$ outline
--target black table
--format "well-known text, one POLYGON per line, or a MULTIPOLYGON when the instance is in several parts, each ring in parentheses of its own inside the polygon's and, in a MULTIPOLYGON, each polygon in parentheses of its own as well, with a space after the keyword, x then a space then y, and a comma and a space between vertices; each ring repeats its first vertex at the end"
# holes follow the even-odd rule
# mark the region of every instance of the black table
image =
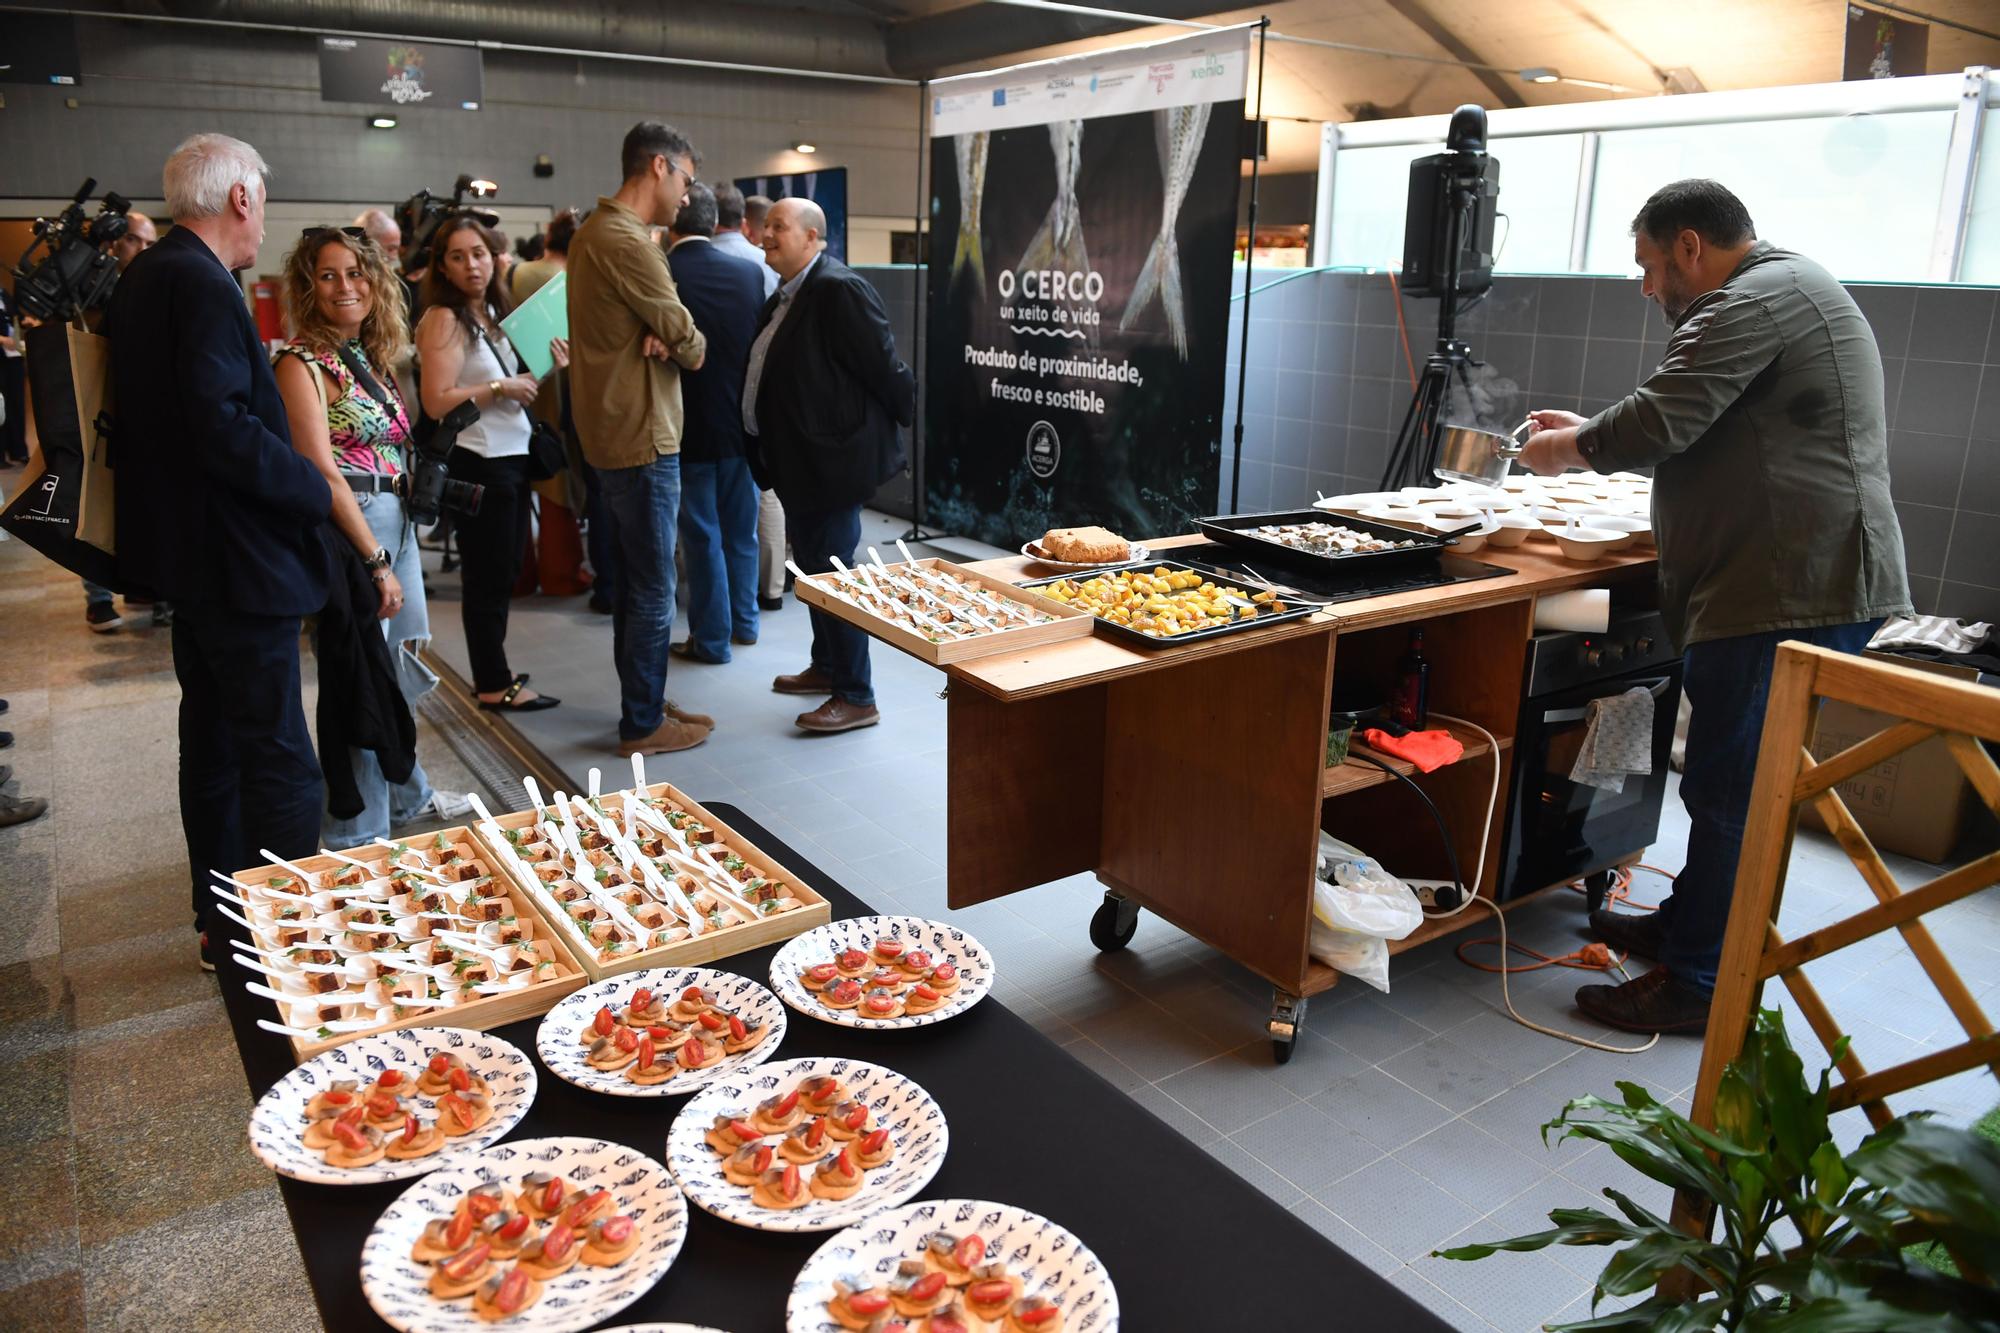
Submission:
MULTIPOLYGON (((1448 1326, 1096 1075, 990 997, 949 1022, 902 1032, 858 1032, 792 1013, 777 1059, 819 1054, 884 1063, 918 1081, 944 1108, 952 1136, 947 1160, 922 1196, 986 1198, 1032 1209, 1068 1227, 1102 1258, 1116 1286, 1126 1329, 1139 1333, 1192 1328, 1319 1328, 1446 1330, 1448 1326)), ((831 1233, 769 1234, 735 1226, 690 1205, 690 1229, 683 1251, 663 1280, 611 1323, 678 1320, 749 1333, 782 1330, 789 1288, 797 1271, 831 1233)), ((321 1317, 329 1330, 384 1329, 360 1289, 358 1255, 380 1213, 412 1182, 341 1188, 279 1180, 321 1317)), ((538 1067, 540 1090, 510 1139, 575 1134, 613 1140, 664 1161, 667 1128, 686 1098, 624 1099, 589 1093, 538 1067)), ((254 1025, 270 1006, 225 980, 224 995, 253 1094, 259 1096, 294 1066, 287 1041, 254 1025)), ((831 903, 835 919, 871 914, 867 906, 729 805, 712 805, 717 814, 803 877, 831 903)), ((715 966, 767 980, 774 945, 719 961, 715 966)), ((498 1034, 534 1056, 539 1018, 497 1028, 498 1034)), ((238 983, 250 974, 225 961, 238 983)))

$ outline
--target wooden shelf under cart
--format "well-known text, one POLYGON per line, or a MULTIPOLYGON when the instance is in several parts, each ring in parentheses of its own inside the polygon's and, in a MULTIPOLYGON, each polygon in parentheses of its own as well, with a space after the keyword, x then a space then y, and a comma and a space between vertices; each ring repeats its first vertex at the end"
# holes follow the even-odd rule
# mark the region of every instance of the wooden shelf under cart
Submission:
MULTIPOLYGON (((557 902, 530 874, 510 848, 498 846, 481 825, 475 829, 482 854, 514 884, 517 895, 529 902, 549 933, 562 941, 590 982, 645 968, 699 965, 783 940, 830 922, 830 905, 795 872, 781 864, 705 808, 668 783, 654 783, 646 787, 647 794, 664 799, 717 832, 725 846, 746 861, 762 878, 785 883, 802 906, 752 921, 712 929, 680 942, 603 959, 557 902)), ((498 817, 494 822, 505 832, 530 827, 539 812, 529 809, 498 817)))
MULTIPOLYGON (((1366 764, 1325 765, 1325 738, 1336 679, 1387 680, 1414 624, 1424 626, 1434 711, 1478 722, 1498 740, 1503 790, 1488 829, 1482 893, 1495 883, 1524 659, 1539 594, 1652 578, 1651 554, 1631 554, 1580 566, 1540 543, 1480 556, 1516 574, 1343 603, 1309 618, 1202 644, 1140 652, 1098 637, 948 665, 948 904, 961 908, 1077 874, 1093 873, 1107 890, 1090 932, 1099 949, 1119 949, 1132 939, 1140 907, 1148 909, 1269 980, 1275 988, 1270 1027, 1277 1059, 1288 1059, 1309 997, 1334 985, 1337 974, 1308 956, 1311 884, 1321 829, 1341 833, 1402 874, 1444 876, 1435 826, 1401 783, 1366 764)), ((1490 748, 1476 733, 1453 726, 1468 754, 1442 770, 1413 777, 1439 806, 1462 856, 1477 852, 1493 772, 1490 748)), ((1399 951, 1480 922, 1486 913, 1476 908, 1420 927, 1399 951)), ((1001 579, 1033 578, 1039 568, 1011 557, 971 567, 1001 579)), ((1191 536, 1146 542, 1157 553, 1203 540, 1191 536)))
MULTIPOLYGON (((564 935, 546 927, 541 916, 517 882, 494 865, 492 854, 468 827, 459 826, 425 834, 411 846, 441 836, 472 851, 498 884, 507 886, 514 914, 538 925, 537 937, 548 940, 561 976, 447 1008, 413 1008, 402 1020, 319 1040, 287 1037, 297 1061, 301 1063, 335 1046, 360 1038, 411 1026, 443 1026, 486 1031, 547 1012, 555 1003, 587 983, 587 973, 564 935)), ((374 844, 347 850, 343 855, 386 868, 394 853, 388 846, 374 844)), ((290 874, 282 867, 268 864, 240 870, 232 877, 245 884, 262 885, 274 876, 290 874)), ((318 855, 294 861, 298 868, 314 875, 342 869, 347 863, 330 856, 318 855)))

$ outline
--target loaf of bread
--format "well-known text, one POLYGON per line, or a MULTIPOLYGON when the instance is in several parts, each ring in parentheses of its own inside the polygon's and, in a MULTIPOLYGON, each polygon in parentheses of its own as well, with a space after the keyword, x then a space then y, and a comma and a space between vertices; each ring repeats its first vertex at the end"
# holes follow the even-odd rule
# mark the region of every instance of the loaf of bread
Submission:
POLYGON ((1131 554, 1130 542, 1101 527, 1089 527, 1054 529, 1045 533, 1039 544, 1043 552, 1052 559, 1068 563, 1105 563, 1129 559, 1131 554))

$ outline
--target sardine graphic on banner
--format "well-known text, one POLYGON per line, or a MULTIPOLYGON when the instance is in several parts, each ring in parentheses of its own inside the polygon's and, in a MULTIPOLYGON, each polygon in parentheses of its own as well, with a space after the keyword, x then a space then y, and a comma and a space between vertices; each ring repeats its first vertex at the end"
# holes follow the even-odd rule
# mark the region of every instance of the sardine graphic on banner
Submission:
POLYGON ((1165 189, 1161 226, 1120 322, 1120 330, 1129 328, 1137 316, 1157 295, 1163 308, 1171 335, 1182 360, 1189 358, 1177 239, 1175 226, 1190 183, 1212 109, 1212 103, 1155 111, 1158 152, 1165 189))
POLYGON ((968 265, 974 276, 975 288, 983 295, 986 281, 980 222, 980 213, 985 185, 990 136, 988 130, 957 134, 953 139, 961 211, 951 269, 951 278, 954 282, 968 265))
MULTIPOLYGON (((1081 225, 1081 207, 1077 194, 1077 179, 1081 164, 1082 124, 1080 120, 1052 123, 1047 130, 1056 165, 1057 193, 1042 224, 1030 242, 1017 268, 1020 274, 1051 272, 1072 275, 1088 275, 1091 271, 1081 225)), ((1093 322, 1088 330, 1066 330, 1062 336, 1090 337, 1096 328, 1093 322)))

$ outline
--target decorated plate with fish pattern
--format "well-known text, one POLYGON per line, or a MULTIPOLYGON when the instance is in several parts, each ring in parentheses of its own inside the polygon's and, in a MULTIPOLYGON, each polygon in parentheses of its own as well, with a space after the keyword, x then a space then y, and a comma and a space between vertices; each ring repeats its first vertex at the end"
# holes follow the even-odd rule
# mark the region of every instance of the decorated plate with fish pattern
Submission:
MULTIPOLYGON (((772 1062, 713 1084, 686 1103, 670 1128, 667 1141, 667 1163, 688 1198, 711 1214, 753 1229, 791 1233, 835 1230, 914 1196, 928 1184, 942 1165, 950 1141, 945 1117, 933 1098, 917 1083, 896 1071, 859 1061, 825 1056, 772 1062), (893 1154, 886 1164, 865 1172, 860 1190, 843 1200, 813 1197, 796 1209, 774 1209, 753 1202, 751 1187, 733 1183, 724 1176, 725 1158, 704 1137, 721 1114, 747 1118, 764 1100, 790 1095, 807 1077, 832 1076, 845 1086, 839 1100, 865 1103, 871 1113, 867 1129, 886 1129, 893 1154)), ((828 1134, 826 1158, 863 1139, 841 1140, 828 1134)), ((817 1163, 800 1166, 800 1176, 809 1184, 817 1163)), ((771 1133, 762 1139, 775 1149, 785 1136, 771 1133)), ((774 1153, 773 1168, 790 1164, 774 1153)))
MULTIPOLYGON (((945 923, 914 916, 872 916, 837 920, 792 938, 773 958, 770 977, 773 990, 790 1008, 826 1022, 867 1030, 914 1028, 943 1021, 969 1010, 990 991, 996 971, 993 956, 969 933, 945 923), (959 985, 942 996, 938 1007, 922 1013, 875 1019, 865 1015, 864 1003, 848 1008, 835 1008, 805 983, 808 968, 833 963, 846 950, 873 951, 884 938, 902 942, 905 957, 916 950, 928 953, 935 964, 949 964, 956 969, 959 985)), ((873 972, 885 964, 871 954, 870 967, 857 978, 864 991, 870 986, 873 972)), ((906 987, 898 994, 907 1002, 915 981, 905 972, 906 987)))
MULTIPOLYGON (((921 1201, 881 1212, 827 1240, 807 1261, 795 1280, 787 1305, 787 1333, 843 1333, 827 1307, 837 1279, 862 1287, 891 1284, 903 1260, 921 1261, 931 1236, 942 1231, 961 1240, 975 1235, 986 1242, 980 1264, 999 1264, 1022 1282, 1022 1299, 1038 1297, 1059 1306, 1061 1333, 1112 1333, 1120 1324, 1117 1295, 1104 1265, 1077 1237, 1056 1223, 1024 1209, 996 1202, 955 1199, 921 1201)), ((1000 1323, 985 1323, 968 1313, 971 1328, 1000 1328, 1000 1323)))
MULTIPOLYGON (((541 1296, 518 1317, 521 1326, 552 1333, 586 1329, 616 1314, 655 1286, 676 1260, 687 1235, 689 1212, 667 1169, 641 1152, 615 1143, 577 1137, 550 1137, 501 1144, 412 1185, 388 1207, 365 1241, 361 1257, 361 1287, 377 1315, 404 1333, 455 1333, 492 1327, 475 1313, 473 1296, 447 1301, 430 1295, 428 1285, 434 1265, 413 1260, 411 1250, 432 1220, 450 1220, 466 1193, 488 1183, 513 1190, 526 1173, 538 1170, 557 1175, 582 1190, 607 1189, 619 1213, 633 1219, 640 1234, 638 1249, 615 1267, 594 1267, 579 1262, 562 1275, 542 1282, 541 1296)), ((505 1273, 512 1261, 494 1261, 494 1272, 505 1273)))
POLYGON ((251 1152, 275 1173, 299 1180, 325 1184, 370 1184, 409 1179, 450 1166, 496 1142, 516 1126, 532 1103, 539 1082, 533 1060, 512 1043, 488 1033, 447 1027, 411 1027, 348 1041, 298 1066, 267 1091, 253 1110, 248 1129, 251 1152), (386 1069, 398 1069, 406 1075, 408 1108, 422 1122, 435 1122, 437 1099, 421 1092, 415 1084, 433 1055, 448 1052, 459 1056, 469 1073, 485 1080, 493 1108, 491 1120, 470 1134, 448 1140, 438 1153, 402 1161, 386 1157, 367 1167, 328 1166, 321 1151, 306 1147, 300 1138, 307 1125, 305 1106, 340 1079, 357 1081, 365 1092, 386 1069))
MULTIPOLYGON (((538 1027, 536 1048, 548 1070, 568 1082, 592 1091, 625 1097, 661 1097, 686 1095, 728 1075, 768 1061, 785 1035, 788 1020, 784 1006, 760 982, 728 972, 702 967, 654 968, 621 974, 574 992, 552 1008, 538 1027), (591 1048, 580 1038, 607 1005, 616 1014, 625 1013, 636 992, 645 987, 669 1007, 691 986, 712 993, 720 1012, 732 1013, 748 1025, 765 1027, 766 1035, 756 1046, 736 1054, 725 1054, 721 1062, 703 1070, 688 1070, 676 1063, 679 1051, 658 1051, 656 1058, 660 1064, 673 1064, 675 1074, 659 1084, 641 1085, 626 1076, 632 1066, 606 1071, 592 1067, 587 1060, 591 1048)), ((698 1019, 691 1030, 696 1036, 709 1041, 709 1030, 698 1019)), ((730 1031, 725 1018, 717 1032, 725 1036, 730 1031)))

